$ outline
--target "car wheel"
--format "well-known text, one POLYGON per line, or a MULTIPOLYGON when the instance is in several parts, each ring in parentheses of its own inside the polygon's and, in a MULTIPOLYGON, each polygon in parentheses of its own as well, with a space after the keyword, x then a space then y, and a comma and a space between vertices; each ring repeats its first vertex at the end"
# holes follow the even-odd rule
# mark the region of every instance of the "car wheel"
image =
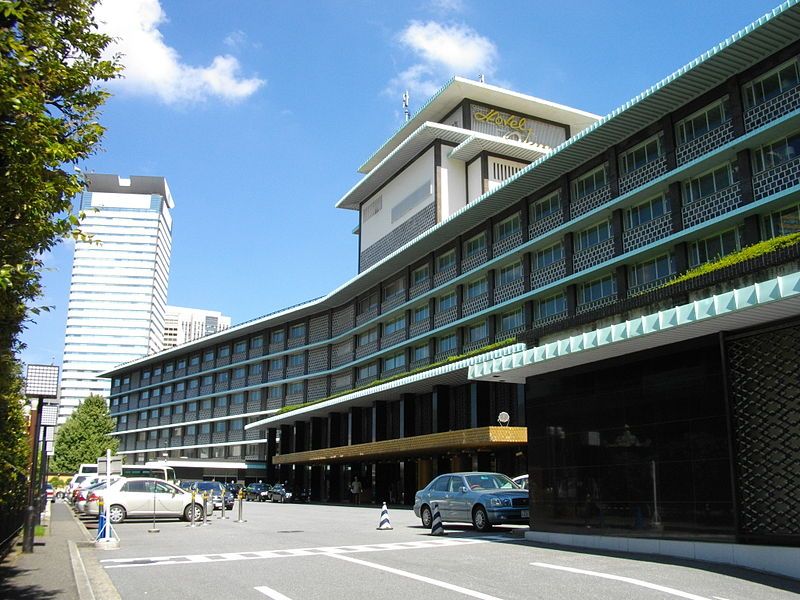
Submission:
POLYGON ((116 524, 121 523, 125 520, 126 516, 126 512, 124 508, 120 505, 112 505, 109 509, 109 519, 112 524, 116 524))
POLYGON ((472 521, 474 526, 477 531, 484 532, 489 530, 492 526, 488 518, 487 514, 485 510, 482 506, 478 506, 473 510, 472 521))
POLYGON ((430 529, 432 525, 432 514, 430 509, 427 505, 423 505, 420 512, 422 524, 426 529, 430 529))
POLYGON ((204 515, 202 506, 196 503, 187 505, 184 510, 183 517, 185 521, 192 521, 192 510, 194 513, 194 518, 195 522, 202 521, 204 515))

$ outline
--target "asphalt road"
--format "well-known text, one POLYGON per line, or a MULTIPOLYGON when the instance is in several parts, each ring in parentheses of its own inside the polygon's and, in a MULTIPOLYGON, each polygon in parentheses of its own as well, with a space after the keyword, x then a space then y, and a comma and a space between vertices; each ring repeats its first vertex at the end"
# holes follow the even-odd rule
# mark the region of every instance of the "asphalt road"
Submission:
POLYGON ((692 600, 763 600, 797 598, 800 583, 737 569, 676 560, 668 561, 603 553, 590 553, 545 547, 522 541, 523 527, 500 527, 487 534, 479 534, 466 526, 446 526, 447 536, 432 538, 409 509, 390 509, 391 530, 377 530, 381 509, 369 507, 244 503, 246 523, 235 523, 236 512, 229 513, 230 519, 220 520, 215 512, 208 526, 192 528, 180 521, 159 521, 160 533, 147 533, 153 521, 129 521, 117 526, 120 550, 99 552, 99 559, 124 600, 141 599, 177 600, 185 598, 275 600, 361 600, 430 599, 442 600, 476 598, 487 600, 558 599, 571 600, 615 599, 658 600, 681 597, 692 600))

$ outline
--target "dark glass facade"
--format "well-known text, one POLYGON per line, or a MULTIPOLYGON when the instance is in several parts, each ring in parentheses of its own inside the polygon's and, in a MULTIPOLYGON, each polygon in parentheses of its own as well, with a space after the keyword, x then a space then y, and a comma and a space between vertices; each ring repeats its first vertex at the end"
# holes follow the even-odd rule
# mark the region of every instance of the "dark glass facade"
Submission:
POLYGON ((720 348, 716 335, 699 341, 669 346, 662 350, 643 352, 527 380, 527 412, 532 500, 532 523, 536 530, 583 532, 594 529, 603 534, 671 536, 719 539, 734 535, 735 526, 727 418, 720 348))

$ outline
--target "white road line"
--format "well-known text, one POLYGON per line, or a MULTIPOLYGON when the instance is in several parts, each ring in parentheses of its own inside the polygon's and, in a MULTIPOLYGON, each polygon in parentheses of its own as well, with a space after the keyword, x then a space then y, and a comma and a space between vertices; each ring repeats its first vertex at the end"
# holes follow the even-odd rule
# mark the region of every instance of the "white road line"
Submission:
POLYGON ((442 588, 461 593, 465 595, 484 600, 500 600, 499 598, 473 590, 454 585, 443 581, 437 580, 413 573, 366 561, 349 556, 338 554, 329 554, 330 557, 381 570, 390 573, 426 583, 442 588))
POLYGON ((335 554, 345 554, 400 550, 415 550, 419 549, 449 547, 486 543, 493 541, 509 541, 505 538, 484 537, 480 538, 467 538, 433 539, 416 541, 365 545, 351 545, 335 547, 325 547, 250 551, 239 553, 218 553, 187 555, 177 555, 112 559, 104 559, 100 561, 106 569, 148 567, 156 566, 227 562, 234 561, 300 557, 335 554))
POLYGON ((291 600, 291 599, 277 591, 265 586, 254 587, 254 589, 274 600, 291 600))
POLYGON ((693 594, 672 588, 655 584, 641 580, 627 577, 563 566, 544 563, 535 562, 530 564, 534 566, 564 571, 568 572, 624 582, 639 586, 656 590, 691 600, 710 600, 709 598, 693 594))
POLYGON ((716 596, 713 596, 711 597, 717 600, 729 600, 726 598, 724 598, 716 596))

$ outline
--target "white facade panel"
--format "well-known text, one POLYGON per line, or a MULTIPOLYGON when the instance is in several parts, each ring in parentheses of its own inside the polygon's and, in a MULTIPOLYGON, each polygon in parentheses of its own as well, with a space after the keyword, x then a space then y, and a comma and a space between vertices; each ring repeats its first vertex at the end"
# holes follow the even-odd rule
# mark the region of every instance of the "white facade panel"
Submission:
POLYGON ((480 197, 483 193, 483 180, 481 170, 481 160, 476 158, 467 168, 468 191, 467 198, 467 202, 471 202, 480 197))
POLYGON ((441 219, 443 220, 462 208, 466 205, 466 190, 465 165, 463 161, 450 159, 443 155, 442 166, 442 183, 440 203, 441 209, 441 219))

